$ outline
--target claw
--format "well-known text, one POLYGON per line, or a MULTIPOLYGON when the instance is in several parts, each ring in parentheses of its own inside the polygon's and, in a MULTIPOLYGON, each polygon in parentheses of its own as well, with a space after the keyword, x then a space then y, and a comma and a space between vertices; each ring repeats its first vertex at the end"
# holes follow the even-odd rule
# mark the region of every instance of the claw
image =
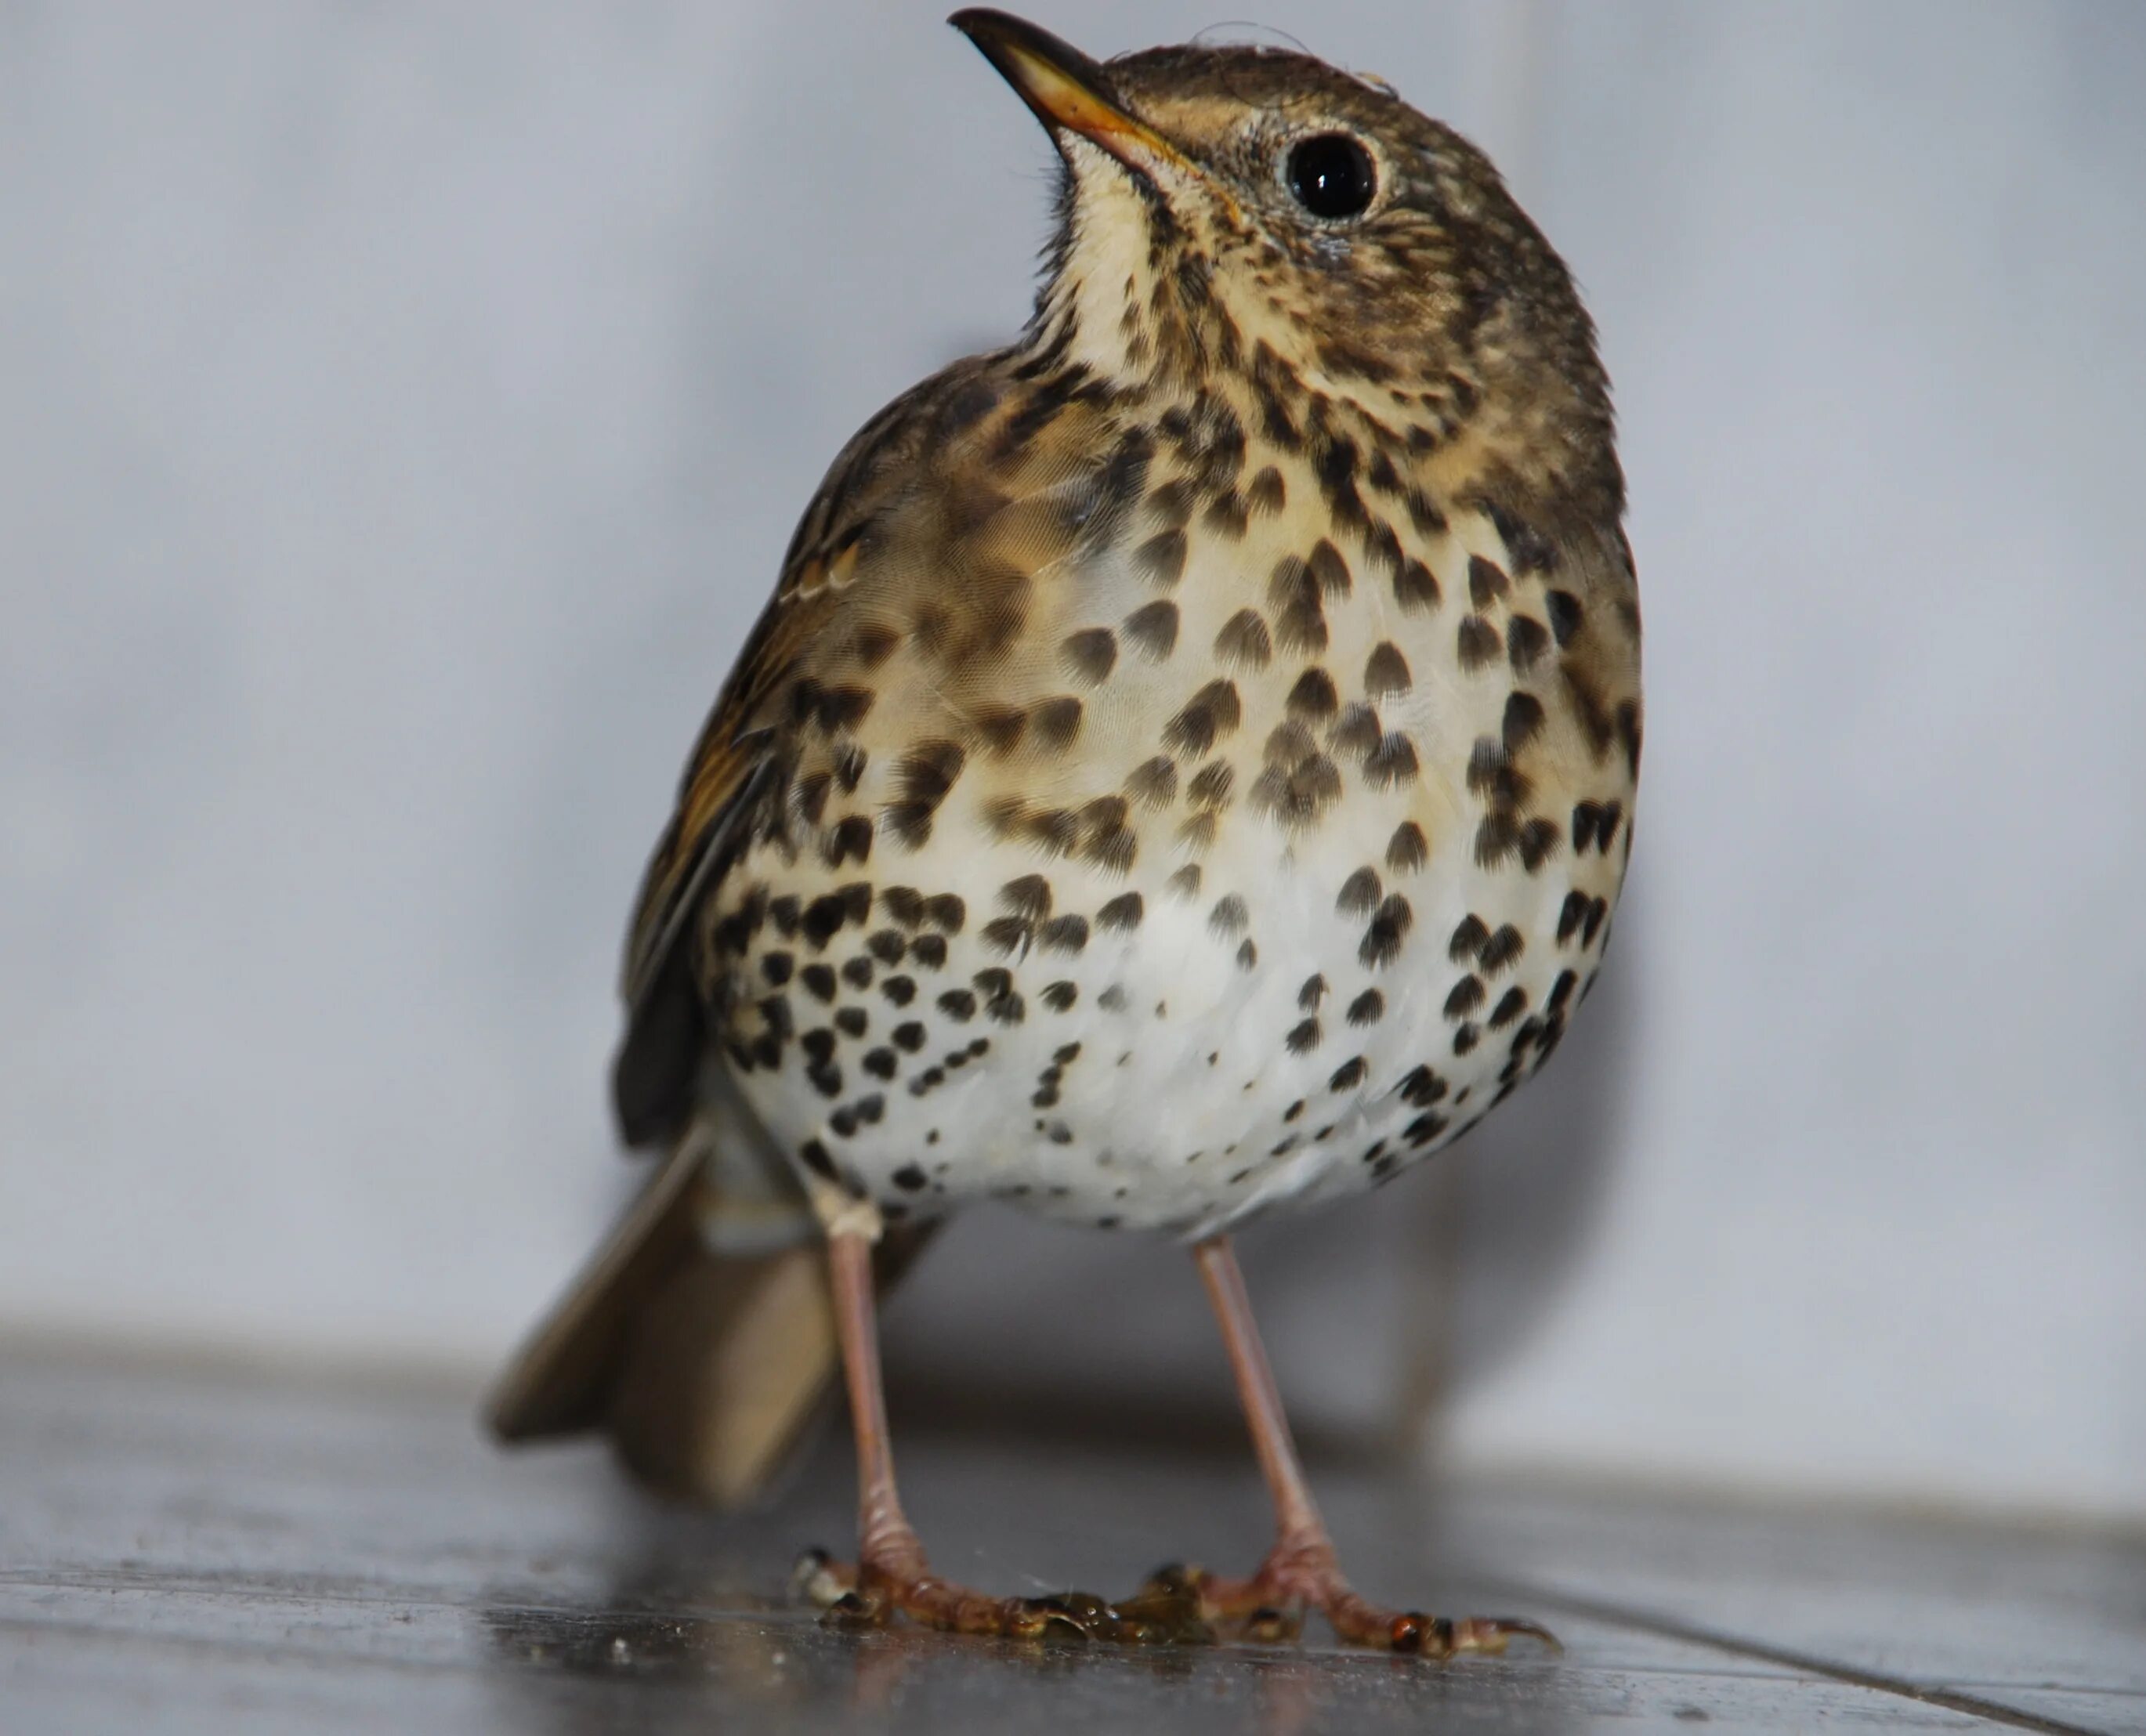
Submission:
POLYGON ((837 1568, 827 1551, 816 1547, 806 1550, 798 1559, 791 1575, 790 1591, 794 1600, 808 1603, 823 1610, 830 1609, 854 1591, 842 1571, 837 1568))

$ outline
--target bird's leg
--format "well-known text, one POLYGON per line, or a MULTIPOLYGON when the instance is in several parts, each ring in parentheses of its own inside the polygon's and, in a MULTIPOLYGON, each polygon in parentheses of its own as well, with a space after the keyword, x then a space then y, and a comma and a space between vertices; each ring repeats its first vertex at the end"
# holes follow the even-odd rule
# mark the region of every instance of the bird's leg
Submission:
POLYGON ((1465 1652, 1502 1653, 1510 1638, 1524 1634, 1555 1647, 1552 1635, 1530 1622, 1500 1618, 1437 1618, 1418 1612, 1382 1610, 1357 1594, 1340 1571, 1333 1544, 1304 1474, 1230 1240, 1220 1235, 1195 1244, 1195 1257, 1220 1324, 1253 1443, 1276 1509, 1277 1539, 1259 1570, 1249 1579, 1230 1580, 1167 1569, 1152 1584, 1185 1584, 1196 1590, 1209 1618, 1266 1638, 1293 1634, 1306 1606, 1319 1609, 1345 1643, 1440 1657, 1465 1652))
MULTIPOLYGON (((837 1224, 828 1236, 837 1329, 855 1432, 860 1484, 860 1552, 853 1569, 813 1551, 799 1564, 798 1588, 836 1619, 882 1624, 898 1613, 929 1627, 961 1633, 1033 1638, 1056 1634, 1137 1641, 1200 1639, 1204 1634, 1171 1630, 1143 1609, 1120 1612, 1097 1597, 1077 1592, 1038 1599, 990 1598, 938 1578, 931 1573, 921 1544, 901 1509, 892 1462, 878 1348, 871 1235, 837 1224)), ((1188 1599, 1183 1629, 1199 1625, 1188 1599)))

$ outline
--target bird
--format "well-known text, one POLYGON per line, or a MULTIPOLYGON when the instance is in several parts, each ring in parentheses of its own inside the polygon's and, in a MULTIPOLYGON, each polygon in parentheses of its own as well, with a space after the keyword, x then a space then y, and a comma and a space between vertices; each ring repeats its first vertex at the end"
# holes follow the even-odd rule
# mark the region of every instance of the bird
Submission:
POLYGON ((798 1583, 836 1618, 1021 1637, 1061 1630, 1131 1641, 1294 1630, 1316 1609, 1345 1643, 1441 1658, 1549 1635, 1528 1620, 1385 1609, 1349 1584, 1300 1465, 1232 1249, 1236 1226, 1380 1186, 1453 1143, 1545 1063, 1597 976, 1629 856, 1642 737, 1639 601, 1607 376, 1572 274, 1481 152, 1386 86, 1290 48, 1209 42, 1095 59, 1029 22, 974 7, 951 18, 1047 129, 1059 162, 1056 222, 1031 317, 1009 346, 950 365, 873 416, 832 461, 688 761, 630 924, 612 1097, 624 1141, 661 1160, 611 1237, 495 1388, 489 1420, 509 1441, 606 1428, 642 1476, 732 1501, 764 1484, 840 1370, 856 1438, 861 1519, 854 1561, 808 1555, 798 1583), (1100 1230, 1161 1233, 1189 1246, 1215 1311, 1277 1519, 1272 1549, 1245 1579, 1166 1569, 1130 1599, 999 1597, 939 1578, 900 1504, 881 1387, 876 1303, 952 1211, 988 1199, 1100 1230))

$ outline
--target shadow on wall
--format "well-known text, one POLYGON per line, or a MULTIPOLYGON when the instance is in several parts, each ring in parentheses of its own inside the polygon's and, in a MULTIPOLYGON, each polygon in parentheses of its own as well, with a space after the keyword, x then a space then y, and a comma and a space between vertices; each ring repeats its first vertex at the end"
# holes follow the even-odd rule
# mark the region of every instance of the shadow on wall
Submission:
MULTIPOLYGON (((1365 1458, 1396 1450, 1435 1429, 1443 1395, 1494 1375, 1561 1306, 1613 1185, 1630 1057, 1641 1039, 1636 973, 1612 959, 1550 1067, 1450 1153, 1375 1194, 1306 1215, 1254 1225, 1242 1238, 1247 1277, 1302 1444, 1314 1456, 1365 1458)), ((1244 1431, 1217 1337, 1191 1263, 1171 1241, 1063 1228, 991 1208, 959 1218, 888 1311, 886 1351, 896 1429, 1040 1438, 1174 1451, 1243 1451, 1244 1431)), ((1617 954, 1637 950, 1637 908, 1626 906, 1617 954)))

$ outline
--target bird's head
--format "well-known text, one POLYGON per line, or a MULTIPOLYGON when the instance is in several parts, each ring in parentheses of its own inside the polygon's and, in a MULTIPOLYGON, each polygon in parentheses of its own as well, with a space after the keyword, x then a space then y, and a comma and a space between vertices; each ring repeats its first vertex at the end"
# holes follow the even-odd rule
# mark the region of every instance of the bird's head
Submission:
POLYGON ((1030 342, 1110 381, 1155 379, 1194 387, 1225 372, 1250 382, 1256 394, 1278 391, 1349 407, 1427 451, 1470 427, 1497 446, 1581 461, 1609 448, 1608 393, 1589 322, 1567 270, 1481 152, 1385 87, 1304 54, 1243 45, 1154 48, 1099 63, 1040 28, 992 10, 970 9, 952 17, 1050 130, 1065 164, 1059 225, 1030 342))

